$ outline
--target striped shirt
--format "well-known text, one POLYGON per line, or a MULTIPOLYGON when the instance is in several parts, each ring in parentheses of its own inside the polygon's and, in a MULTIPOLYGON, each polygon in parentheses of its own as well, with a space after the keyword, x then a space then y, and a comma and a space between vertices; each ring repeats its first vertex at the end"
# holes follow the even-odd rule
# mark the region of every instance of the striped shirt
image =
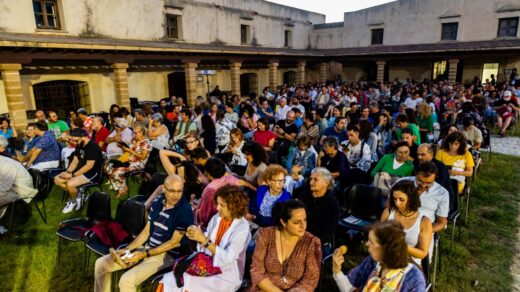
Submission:
POLYGON ((165 242, 171 239, 175 230, 179 227, 186 228, 194 223, 193 213, 190 205, 185 198, 182 198, 176 205, 169 209, 165 209, 166 200, 164 195, 160 195, 152 204, 148 217, 150 224, 150 235, 148 241, 148 245, 152 248, 162 245, 165 242))

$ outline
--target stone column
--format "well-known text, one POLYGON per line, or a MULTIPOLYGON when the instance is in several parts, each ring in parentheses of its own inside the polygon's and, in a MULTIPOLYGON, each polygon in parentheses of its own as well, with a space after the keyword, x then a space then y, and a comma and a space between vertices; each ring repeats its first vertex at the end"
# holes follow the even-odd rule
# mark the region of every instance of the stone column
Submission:
POLYGON ((184 63, 185 74, 186 84, 186 96, 185 98, 187 103, 189 107, 195 107, 196 103, 196 77, 197 79, 196 69, 198 64, 196 63, 190 62, 188 63, 184 63))
POLYGON ((11 120, 13 120, 16 128, 19 130, 24 130, 27 125, 27 118, 24 98, 22 94, 22 88, 20 76, 21 64, 0 64, 0 69, 5 91, 8 109, 11 120))
POLYGON ((385 68, 386 62, 384 61, 378 61, 376 62, 377 66, 377 72, 376 79, 377 77, 377 82, 383 83, 384 82, 384 78, 385 68))
POLYGON ((278 67, 279 63, 276 61, 270 61, 268 67, 269 65, 269 86, 271 90, 272 91, 276 91, 276 90, 278 83, 278 67))
POLYGON ((240 82, 240 74, 241 62, 232 62, 229 64, 230 70, 231 86, 231 90, 233 95, 235 94, 239 96, 241 95, 240 82))
POLYGON ((457 59, 451 59, 447 62, 449 63, 448 74, 448 78, 449 84, 453 84, 456 82, 456 78, 459 60, 457 59))
POLYGON ((115 63, 110 66, 113 70, 115 83, 116 96, 116 100, 117 104, 121 107, 126 107, 130 110, 130 104, 128 86, 127 70, 129 66, 128 63, 115 63))
POLYGON ((328 63, 323 62, 325 63, 320 63, 319 68, 319 82, 324 83, 327 81, 328 71, 328 63))
POLYGON ((305 84, 305 72, 306 62, 304 61, 299 61, 297 64, 297 84, 305 84))

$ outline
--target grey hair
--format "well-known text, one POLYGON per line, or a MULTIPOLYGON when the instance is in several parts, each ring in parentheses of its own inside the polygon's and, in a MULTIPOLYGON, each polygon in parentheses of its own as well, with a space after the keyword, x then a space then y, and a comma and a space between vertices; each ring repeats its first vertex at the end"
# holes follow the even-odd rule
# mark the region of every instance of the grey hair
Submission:
POLYGON ((156 113, 151 116, 152 120, 161 122, 162 124, 163 120, 163 116, 159 113, 156 113))
POLYGON ((8 145, 8 139, 4 136, 0 136, 0 147, 2 147, 6 148, 8 145))
POLYGON ((332 148, 337 149, 339 148, 339 144, 337 138, 333 136, 328 136, 324 139, 323 143, 323 147, 327 146, 328 147, 334 147, 332 148))
POLYGON ((419 144, 419 148, 424 147, 426 148, 426 150, 429 154, 433 154, 434 153, 433 146, 432 148, 431 144, 427 143, 424 143, 420 145, 419 144))
POLYGON ((316 167, 311 171, 311 175, 315 173, 319 174, 324 180, 328 182, 327 190, 332 190, 334 186, 335 182, 333 177, 329 170, 323 167, 316 167))
POLYGON ((145 134, 145 137, 147 133, 147 129, 142 125, 135 125, 133 129, 134 129, 134 130, 139 128, 140 129, 142 130, 144 136, 145 134))
POLYGON ((97 116, 93 118, 97 120, 103 125, 104 125, 104 120, 101 116, 97 116))

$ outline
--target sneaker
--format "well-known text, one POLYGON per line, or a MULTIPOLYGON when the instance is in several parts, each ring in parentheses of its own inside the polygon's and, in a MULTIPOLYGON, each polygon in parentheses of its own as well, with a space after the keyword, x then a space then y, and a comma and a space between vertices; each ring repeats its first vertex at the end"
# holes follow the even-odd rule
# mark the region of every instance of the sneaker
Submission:
POLYGON ((0 235, 1 235, 7 232, 8 230, 4 227, 0 225, 0 235))
POLYGON ((62 213, 66 214, 72 212, 75 208, 77 204, 76 202, 68 201, 66 204, 66 205, 63 210, 62 213))

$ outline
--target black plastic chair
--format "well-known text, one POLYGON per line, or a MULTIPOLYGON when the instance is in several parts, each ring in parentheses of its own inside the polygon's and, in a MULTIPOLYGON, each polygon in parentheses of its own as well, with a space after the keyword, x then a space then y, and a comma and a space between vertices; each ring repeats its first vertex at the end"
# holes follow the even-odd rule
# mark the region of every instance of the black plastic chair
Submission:
POLYGON ((78 193, 82 198, 83 202, 81 203, 85 203, 90 193, 92 193, 93 188, 97 188, 100 190, 98 191, 103 191, 102 186, 104 178, 103 170, 102 172, 101 170, 99 175, 100 175, 98 179, 86 184, 79 186, 78 187, 78 193))
POLYGON ((38 190, 38 192, 34 198, 33 196, 32 202, 39 214, 45 224, 47 223, 47 218, 45 202, 49 195, 53 185, 52 182, 49 178, 49 170, 40 171, 35 169, 29 169, 29 172, 33 178, 34 188, 38 190), (39 203, 42 203, 40 208, 39 203))
MULTIPOLYGON (((118 208, 115 221, 122 225, 123 229, 129 233, 128 239, 121 244, 127 244, 137 236, 142 230, 146 224, 145 207, 143 203, 132 199, 128 199, 121 204, 118 208)), ((86 254, 85 261, 85 271, 89 270, 88 269, 91 251, 100 256, 108 255, 110 247, 105 245, 97 236, 94 235, 87 239, 85 245, 86 254)))
POLYGON ((101 192, 95 192, 89 197, 86 214, 86 217, 82 218, 75 218, 61 222, 56 234, 58 237, 58 264, 61 260, 61 245, 63 240, 77 242, 85 239, 85 231, 97 223, 103 221, 111 220, 110 196, 108 194, 101 192))
POLYGON ((342 219, 339 220, 338 225, 341 228, 349 230, 365 231, 365 228, 370 224, 379 220, 383 210, 381 202, 383 195, 382 190, 376 187, 360 184, 356 184, 351 189, 346 200, 346 209, 342 219))
MULTIPOLYGON (((453 223, 451 238, 452 242, 454 240, 455 232, 455 230, 457 226, 457 221, 460 215, 460 205, 458 191, 458 182, 459 181, 451 179, 452 186, 455 191, 450 194, 450 209, 448 215, 448 223, 453 223)), ((459 226, 459 238, 460 236, 460 224, 459 226)))

